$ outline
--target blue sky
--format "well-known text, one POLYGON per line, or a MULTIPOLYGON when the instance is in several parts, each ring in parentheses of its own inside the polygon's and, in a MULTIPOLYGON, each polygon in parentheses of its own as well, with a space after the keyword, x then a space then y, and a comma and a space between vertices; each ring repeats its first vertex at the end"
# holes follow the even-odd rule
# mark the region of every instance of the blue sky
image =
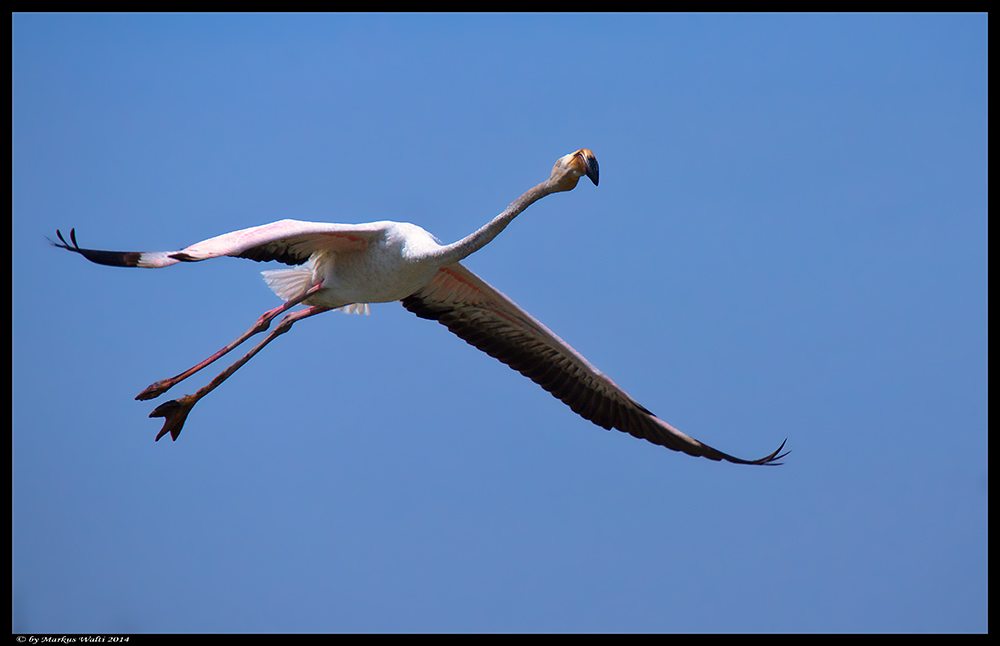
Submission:
MULTIPOLYGON (((987 264, 988 20, 985 15, 513 15, 104 16, 19 14, 12 17, 13 631, 23 632, 653 631, 988 631, 987 264), (722 450, 751 458, 766 454, 787 437, 791 454, 782 468, 748 468, 696 459, 591 425, 527 379, 396 304, 374 306, 370 317, 329 314, 298 324, 194 409, 178 442, 155 442, 154 403, 132 400, 147 384, 183 370, 228 342, 277 302, 258 273, 269 267, 233 258, 150 271, 101 267, 47 246, 44 237, 75 226, 81 246, 118 250, 170 250, 232 230, 285 218, 339 222, 412 221, 450 242, 470 233, 547 175, 555 159, 584 146, 601 161, 601 183, 539 201, 465 264, 553 329, 663 420, 722 450)), ((215 370, 175 389, 178 396, 204 385, 215 370)))

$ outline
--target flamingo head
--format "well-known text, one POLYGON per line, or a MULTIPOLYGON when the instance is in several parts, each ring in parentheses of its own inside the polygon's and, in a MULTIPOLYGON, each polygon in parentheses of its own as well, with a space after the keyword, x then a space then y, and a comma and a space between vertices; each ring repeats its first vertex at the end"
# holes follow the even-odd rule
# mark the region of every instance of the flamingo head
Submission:
POLYGON ((585 175, 596 185, 598 185, 599 175, 599 167, 595 156, 591 150, 583 148, 557 159, 552 171, 549 182, 553 192, 572 190, 577 184, 579 179, 585 175))

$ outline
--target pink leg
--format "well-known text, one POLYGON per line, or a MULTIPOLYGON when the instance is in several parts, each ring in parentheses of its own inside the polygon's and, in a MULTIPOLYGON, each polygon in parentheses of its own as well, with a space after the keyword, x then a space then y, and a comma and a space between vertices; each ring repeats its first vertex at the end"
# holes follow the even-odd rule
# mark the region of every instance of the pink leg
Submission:
POLYGON ((275 329, 256 346, 205 386, 192 395, 186 395, 176 400, 169 401, 157 407, 149 416, 166 418, 163 427, 156 438, 157 442, 163 435, 169 432, 174 440, 176 440, 191 409, 197 402, 217 387, 234 373, 275 338, 288 331, 296 321, 328 311, 334 308, 315 306, 311 306, 306 309, 288 314, 280 321, 275 329))
POLYGON ((149 386, 137 396, 135 400, 148 400, 159 396, 175 385, 219 359, 257 333, 267 330, 271 321, 279 315, 310 297, 322 288, 322 282, 314 285, 302 295, 288 301, 282 305, 262 314, 255 324, 242 335, 232 342, 200 363, 174 377, 159 381, 149 386))

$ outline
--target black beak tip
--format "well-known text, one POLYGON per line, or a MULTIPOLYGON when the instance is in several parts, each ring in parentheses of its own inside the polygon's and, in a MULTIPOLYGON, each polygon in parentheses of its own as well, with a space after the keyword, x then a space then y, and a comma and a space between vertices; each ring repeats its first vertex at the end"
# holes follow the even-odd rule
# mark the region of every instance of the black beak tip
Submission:
POLYGON ((587 169, 586 174, 591 180, 596 187, 599 183, 599 166, 596 158, 592 153, 586 156, 585 160, 587 169))

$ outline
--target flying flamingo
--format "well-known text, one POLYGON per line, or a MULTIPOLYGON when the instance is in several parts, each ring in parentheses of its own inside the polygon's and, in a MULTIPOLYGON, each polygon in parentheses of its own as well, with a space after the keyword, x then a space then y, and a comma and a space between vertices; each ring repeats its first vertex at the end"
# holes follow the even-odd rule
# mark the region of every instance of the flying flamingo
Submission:
POLYGON ((446 246, 417 225, 387 221, 364 224, 313 223, 288 219, 224 234, 173 252, 117 252, 79 248, 74 230, 70 230, 70 245, 58 230, 59 243, 51 244, 80 254, 94 263, 115 266, 155 268, 225 256, 283 262, 292 268, 263 272, 268 285, 285 303, 264 313, 247 332, 191 369, 148 386, 135 399, 150 400, 220 358, 252 336, 268 329, 272 320, 300 303, 307 307, 285 315, 258 345, 194 394, 161 404, 149 416, 166 418, 156 440, 168 433, 176 440, 193 406, 295 322, 331 310, 368 314, 368 303, 399 301, 418 317, 439 321, 459 337, 532 379, 584 418, 604 428, 614 428, 661 446, 695 456, 741 464, 779 464, 784 443, 771 454, 756 460, 743 460, 715 449, 683 433, 653 415, 542 324, 459 263, 487 244, 529 205, 552 193, 572 190, 583 175, 598 185, 598 162, 590 149, 580 149, 557 160, 548 179, 527 191, 488 224, 458 242, 446 246))

